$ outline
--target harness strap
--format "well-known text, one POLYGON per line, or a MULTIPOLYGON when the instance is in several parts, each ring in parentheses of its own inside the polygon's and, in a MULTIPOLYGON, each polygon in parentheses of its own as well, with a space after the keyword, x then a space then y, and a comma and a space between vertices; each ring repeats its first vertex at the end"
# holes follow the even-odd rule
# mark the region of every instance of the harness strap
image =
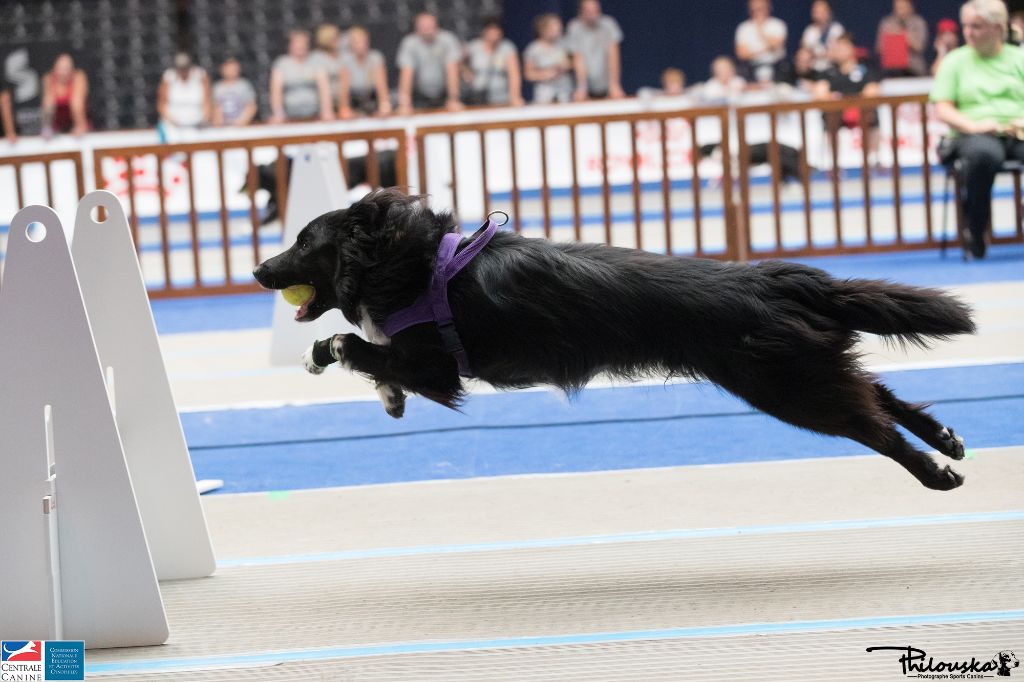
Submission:
POLYGON ((456 329, 447 294, 447 286, 450 280, 468 264, 489 242, 497 230, 498 225, 490 219, 470 237, 470 243, 460 251, 456 252, 462 238, 458 233, 446 233, 441 239, 429 289, 410 306, 390 314, 381 329, 386 336, 391 336, 413 325, 429 322, 436 323, 445 350, 455 357, 460 375, 468 378, 473 376, 467 354, 456 329))

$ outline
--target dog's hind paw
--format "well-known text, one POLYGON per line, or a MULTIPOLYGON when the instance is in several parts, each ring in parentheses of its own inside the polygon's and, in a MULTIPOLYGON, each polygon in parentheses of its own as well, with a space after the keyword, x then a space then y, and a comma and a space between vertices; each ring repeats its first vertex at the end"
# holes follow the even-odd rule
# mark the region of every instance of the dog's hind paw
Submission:
POLYGON ((930 479, 926 481, 922 481, 926 487, 936 490, 952 490, 962 485, 965 479, 964 476, 951 469, 948 465, 942 469, 938 469, 930 479))
POLYGON ((310 346, 304 353, 302 357, 302 363, 307 372, 316 375, 322 374, 326 368, 315 363, 313 359, 314 347, 310 346))
POLYGON ((943 445, 940 451, 947 456, 955 460, 960 460, 964 458, 965 454, 965 446, 963 438, 956 435, 952 428, 946 427, 939 432, 938 436, 943 445))
POLYGON ((393 384, 383 383, 378 383, 376 387, 379 398, 387 414, 395 419, 399 419, 403 417, 404 413, 406 397, 404 392, 401 387, 393 384))

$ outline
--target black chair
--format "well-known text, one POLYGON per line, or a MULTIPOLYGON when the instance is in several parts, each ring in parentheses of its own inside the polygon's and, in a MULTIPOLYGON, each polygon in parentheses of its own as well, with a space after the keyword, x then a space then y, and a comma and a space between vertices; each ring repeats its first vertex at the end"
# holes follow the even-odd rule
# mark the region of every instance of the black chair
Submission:
MULTIPOLYGON (((962 247, 962 256, 964 260, 968 260, 968 253, 963 235, 966 228, 963 207, 963 184, 961 176, 962 165, 960 159, 956 158, 942 165, 946 168, 945 188, 943 203, 943 211, 942 234, 940 245, 941 256, 945 257, 949 241, 947 228, 948 220, 948 210, 950 195, 950 182, 954 185, 956 216, 956 235, 962 247)), ((1022 174, 1024 174, 1024 162, 1011 159, 1003 162, 996 174, 1008 173, 1013 174, 1014 202, 1017 236, 1024 236, 1024 199, 1022 199, 1022 174)), ((989 236, 993 227, 989 225, 989 236)))

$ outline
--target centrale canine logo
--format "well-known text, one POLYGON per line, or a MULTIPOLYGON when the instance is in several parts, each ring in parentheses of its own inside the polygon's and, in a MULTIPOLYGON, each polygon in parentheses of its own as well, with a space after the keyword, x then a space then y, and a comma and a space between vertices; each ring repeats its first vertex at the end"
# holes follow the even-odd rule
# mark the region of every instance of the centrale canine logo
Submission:
POLYGON ((1007 650, 1000 651, 991 658, 980 660, 974 657, 969 660, 937 660, 924 650, 909 646, 881 646, 867 648, 866 652, 887 651, 901 652, 898 661, 902 667, 904 676, 921 679, 976 679, 1011 676, 1011 671, 1021 665, 1013 651, 1007 650))
POLYGON ((42 659, 42 650, 41 641, 3 641, 0 645, 0 661, 5 662, 40 662, 42 659))

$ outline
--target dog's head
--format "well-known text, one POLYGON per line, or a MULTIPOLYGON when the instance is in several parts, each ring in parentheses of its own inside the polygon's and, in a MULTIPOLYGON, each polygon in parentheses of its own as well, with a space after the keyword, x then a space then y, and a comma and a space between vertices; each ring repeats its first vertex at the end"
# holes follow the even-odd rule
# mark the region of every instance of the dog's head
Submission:
POLYGON ((284 252, 263 262, 252 272, 258 283, 265 288, 277 290, 300 284, 310 285, 315 289, 312 298, 297 309, 296 320, 305 322, 315 320, 329 309, 338 308, 353 323, 359 323, 359 304, 367 273, 396 256, 395 245, 400 242, 413 241, 419 242, 428 237, 427 231, 418 229, 415 218, 419 213, 433 215, 428 209, 421 209, 421 197, 407 195, 396 189, 374 191, 346 209, 329 212, 314 219, 300 231, 294 244, 284 252), (415 234, 419 239, 406 240, 415 234))

